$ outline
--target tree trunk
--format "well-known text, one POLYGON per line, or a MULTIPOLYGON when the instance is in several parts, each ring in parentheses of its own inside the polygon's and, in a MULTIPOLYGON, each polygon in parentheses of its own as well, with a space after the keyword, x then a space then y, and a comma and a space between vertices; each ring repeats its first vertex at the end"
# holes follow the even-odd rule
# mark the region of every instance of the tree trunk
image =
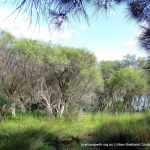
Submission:
POLYGON ((114 96, 113 98, 113 113, 115 114, 117 111, 117 100, 114 96))
POLYGON ((15 104, 12 104, 10 108, 10 111, 12 115, 12 117, 16 117, 16 109, 15 104))
POLYGON ((53 118, 54 118, 52 110, 50 104, 48 104, 46 109, 47 111, 47 113, 48 117, 53 118))
POLYGON ((63 102, 61 105, 60 113, 59 111, 59 117, 61 117, 65 109, 65 106, 63 102))
POLYGON ((124 97, 124 111, 127 112, 131 112, 132 106, 132 104, 131 106, 132 102, 133 96, 129 95, 126 94, 124 97))
POLYGON ((143 112, 145 110, 146 106, 146 96, 145 96, 143 101, 142 110, 143 112))
POLYGON ((132 104, 131 106, 132 102, 131 100, 128 100, 128 112, 131 113, 132 109, 132 104))
POLYGON ((123 112, 126 112, 126 104, 127 103, 123 102, 123 112))
POLYGON ((57 117, 61 117, 64 112, 65 108, 65 99, 64 94, 61 93, 60 96, 58 103, 57 112, 57 117))
POLYGON ((20 107, 23 114, 24 113, 26 112, 26 109, 24 105, 22 103, 20 107))
POLYGON ((41 97, 45 100, 46 103, 46 107, 47 115, 52 118, 54 118, 54 117, 51 105, 47 98, 44 96, 41 97))
POLYGON ((140 106, 141 96, 139 96, 138 99, 138 112, 140 112, 140 106))

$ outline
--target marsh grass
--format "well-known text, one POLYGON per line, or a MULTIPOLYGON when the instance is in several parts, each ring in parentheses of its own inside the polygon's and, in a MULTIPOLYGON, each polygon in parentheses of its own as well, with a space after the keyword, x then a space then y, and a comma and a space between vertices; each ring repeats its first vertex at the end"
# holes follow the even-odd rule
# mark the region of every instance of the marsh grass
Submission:
POLYGON ((108 143, 114 142, 114 143, 118 142, 122 143, 126 142, 130 143, 134 142, 135 143, 146 143, 150 142, 150 117, 149 112, 145 113, 123 114, 118 114, 114 115, 98 113, 88 114, 82 114, 74 119, 61 118, 55 119, 49 119, 44 116, 29 114, 21 115, 16 118, 8 118, 0 123, 0 150, 40 150, 71 149, 69 150, 76 149, 89 149, 92 147, 81 147, 81 143, 88 143, 86 142, 95 143, 103 143, 110 142, 108 143))

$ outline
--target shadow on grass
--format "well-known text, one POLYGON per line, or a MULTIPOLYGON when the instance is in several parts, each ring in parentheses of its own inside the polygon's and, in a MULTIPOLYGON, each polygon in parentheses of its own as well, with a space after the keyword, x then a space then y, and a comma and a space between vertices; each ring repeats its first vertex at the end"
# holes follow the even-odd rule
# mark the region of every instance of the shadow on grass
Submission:
POLYGON ((80 139, 76 139, 75 137, 61 138, 55 135, 54 133, 48 132, 41 128, 42 129, 29 129, 21 132, 20 130, 18 133, 12 133, 8 135, 2 134, 0 132, 0 150, 64 150, 80 150, 81 148, 80 139))
POLYGON ((100 145, 93 148, 95 149, 102 150, 108 149, 113 150, 149 150, 150 148, 150 147, 143 146, 143 144, 150 144, 150 115, 146 115, 143 119, 137 120, 130 120, 123 122, 119 122, 115 121, 104 124, 101 126, 93 133, 92 134, 89 141, 91 141, 88 143, 96 143, 100 145))
MULTIPOLYGON (((21 132, 20 131, 17 133, 12 133, 8 135, 6 135, 0 134, 0 150, 35 150, 42 146, 43 146, 44 135, 46 134, 44 130, 42 129, 29 129, 21 132)), ((42 149, 39 149, 39 150, 43 150, 42 149)), ((53 135, 50 136, 53 137, 53 135)), ((47 149, 43 149, 44 150, 45 150, 47 149)))

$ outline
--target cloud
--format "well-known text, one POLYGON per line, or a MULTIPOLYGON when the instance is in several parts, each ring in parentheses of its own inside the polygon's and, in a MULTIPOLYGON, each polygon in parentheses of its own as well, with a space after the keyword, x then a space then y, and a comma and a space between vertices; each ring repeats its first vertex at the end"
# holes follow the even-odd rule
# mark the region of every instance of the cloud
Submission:
POLYGON ((80 37, 81 33, 80 32, 76 32, 75 35, 75 37, 80 37))
POLYGON ((138 46, 138 41, 137 41, 140 34, 141 34, 142 30, 139 28, 140 29, 136 29, 133 34, 131 38, 130 36, 124 43, 124 46, 130 49, 132 49, 136 48, 137 50, 138 46))
POLYGON ((106 49, 108 50, 104 49, 105 50, 99 49, 94 50, 93 52, 96 56, 98 61, 105 60, 121 60, 124 55, 121 51, 121 53, 116 52, 118 51, 114 52, 116 51, 112 52, 112 50, 106 49))
POLYGON ((49 30, 47 26, 41 25, 39 26, 34 23, 32 23, 29 27, 29 22, 27 14, 22 14, 20 13, 17 17, 17 13, 12 14, 9 18, 8 16, 11 14, 12 10, 10 10, 7 8, 3 8, 5 7, 1 8, 0 9, 0 28, 9 32, 15 36, 20 38, 21 37, 30 38, 35 39, 48 41, 50 40, 63 39, 67 39, 71 37, 72 36, 72 32, 66 25, 64 28, 61 32, 52 28, 49 30))
POLYGON ((132 50, 134 49, 130 50, 132 49, 128 50, 124 50, 114 49, 104 49, 98 48, 93 51, 93 52, 97 58, 98 61, 107 60, 122 60, 124 56, 128 54, 135 55, 138 57, 146 57, 146 53, 143 51, 141 51, 136 49, 132 50))
POLYGON ((81 30, 87 30, 88 28, 88 26, 84 24, 83 23, 80 27, 81 30))
POLYGON ((130 38, 126 41, 124 43, 125 46, 129 48, 133 48, 137 46, 137 39, 133 37, 131 38, 130 38))

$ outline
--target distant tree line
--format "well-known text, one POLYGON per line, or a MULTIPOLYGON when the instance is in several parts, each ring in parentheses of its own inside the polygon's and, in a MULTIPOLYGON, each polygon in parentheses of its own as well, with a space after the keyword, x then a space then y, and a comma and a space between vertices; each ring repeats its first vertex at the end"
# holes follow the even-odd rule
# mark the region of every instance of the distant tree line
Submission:
POLYGON ((9 111, 15 118, 16 114, 16 110, 20 110, 23 113, 27 111, 32 112, 35 110, 39 110, 46 112, 47 116, 54 118, 59 117, 65 114, 69 115, 74 111, 97 111, 120 112, 118 111, 127 112, 135 111, 132 104, 134 96, 148 95, 149 89, 148 76, 145 69, 148 64, 144 58, 137 58, 136 56, 128 55, 121 61, 105 61, 97 62, 96 58, 93 54, 86 50, 60 46, 29 39, 18 39, 9 33, 1 31, 0 36, 0 108, 1 116, 5 116, 9 111))

